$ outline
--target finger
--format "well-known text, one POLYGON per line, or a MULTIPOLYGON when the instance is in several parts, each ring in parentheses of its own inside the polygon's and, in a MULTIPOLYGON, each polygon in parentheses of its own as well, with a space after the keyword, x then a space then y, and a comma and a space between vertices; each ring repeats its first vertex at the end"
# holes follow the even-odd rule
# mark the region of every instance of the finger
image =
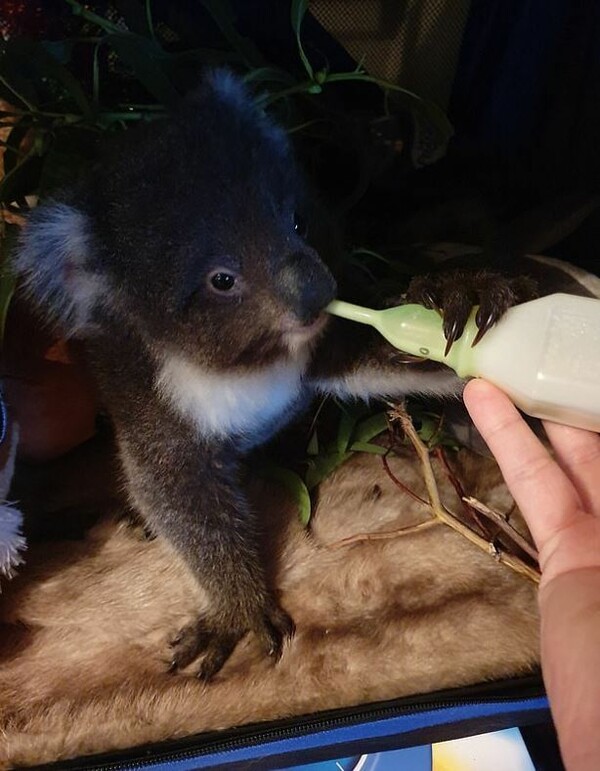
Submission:
POLYGON ((544 427, 548 437, 554 449, 556 459, 575 486, 582 500, 584 508, 596 516, 600 516, 600 436, 596 433, 544 421, 544 427))
POLYGON ((526 520, 537 546, 540 551, 554 534, 585 515, 581 499, 569 479, 528 427, 508 398, 494 386, 481 380, 474 380, 467 384, 464 394, 465 404, 471 416, 498 463, 508 486, 526 520))

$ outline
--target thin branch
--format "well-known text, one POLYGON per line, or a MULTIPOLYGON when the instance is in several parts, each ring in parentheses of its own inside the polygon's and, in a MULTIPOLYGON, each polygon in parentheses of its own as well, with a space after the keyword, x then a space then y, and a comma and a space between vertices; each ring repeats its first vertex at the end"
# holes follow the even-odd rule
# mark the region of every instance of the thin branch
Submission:
POLYGON ((10 82, 4 76, 0 75, 0 83, 1 83, 12 92, 15 97, 19 99, 31 112, 35 112, 36 108, 30 101, 16 90, 10 82))
POLYGON ((442 524, 440 520, 436 519, 430 519, 423 522, 391 531, 383 531, 368 533, 359 533, 336 542, 327 545, 326 548, 333 550, 343 548, 352 544, 359 542, 382 540, 389 540, 429 529, 432 527, 442 524))
POLYGON ((156 41, 155 29, 154 26, 152 12, 151 4, 152 0, 146 0, 145 6, 146 16, 146 20, 149 31, 152 39, 156 41))
POLYGON ((441 446, 436 446, 433 451, 434 455, 441 464, 449 481, 453 486, 458 497, 462 504, 466 515, 472 518, 480 529, 484 536, 490 539, 491 535, 488 529, 485 525, 479 518, 477 509, 468 505, 466 501, 466 493, 460 480, 454 472, 449 463, 446 454, 441 446))
POLYGON ((430 506, 427 500, 421 497, 396 477, 391 470, 387 458, 387 452, 386 455, 382 455, 381 458, 384 469, 391 480, 394 484, 416 501, 426 506, 430 506))
POLYGON ((84 19, 98 26, 107 32, 113 34, 124 34, 124 30, 116 24, 105 18, 89 10, 76 0, 65 0, 66 3, 71 6, 72 14, 80 16, 84 19))
POLYGON ((535 561, 539 563, 539 555, 536 549, 528 542, 526 538, 513 527, 502 514, 490 508, 475 498, 470 496, 463 496, 463 499, 467 505, 481 514, 496 524, 509 538, 535 561))
POLYGON ((409 416, 403 409, 395 408, 389 418, 400 422, 404 431, 414 446, 422 466, 424 478, 434 516, 460 534, 483 551, 489 554, 491 552, 497 560, 536 583, 540 582, 540 573, 522 560, 515 556, 498 550, 486 540, 472 530, 445 508, 441 501, 428 449, 419 437, 409 416))

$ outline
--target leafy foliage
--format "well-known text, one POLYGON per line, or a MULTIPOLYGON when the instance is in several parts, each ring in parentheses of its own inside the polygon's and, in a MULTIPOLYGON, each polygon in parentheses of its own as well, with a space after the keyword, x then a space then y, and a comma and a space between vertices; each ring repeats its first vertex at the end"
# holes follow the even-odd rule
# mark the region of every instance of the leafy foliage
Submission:
POLYGON ((372 443, 373 439, 383 433, 387 428, 386 412, 380 412, 370 415, 364 405, 351 407, 339 405, 340 414, 336 434, 332 441, 327 443, 319 450, 316 440, 317 432, 315 428, 309 441, 307 468, 305 479, 308 490, 313 490, 328 476, 336 469, 348 460, 357 452, 366 452, 374 454, 383 454, 387 451, 385 447, 372 443), (309 451, 312 445, 313 451, 309 451))
MULTIPOLYGON (((234 12, 225 0, 202 0, 202 4, 220 30, 222 37, 221 46, 185 49, 161 39, 155 29, 150 0, 121 0, 118 4, 126 26, 120 25, 93 12, 77 0, 65 0, 75 17, 75 27, 71 35, 60 41, 5 40, 0 42, 0 97, 13 108, 0 113, 0 125, 11 128, 8 143, 12 151, 4 156, 4 174, 13 176, 0 189, 0 204, 10 206, 30 195, 47 194, 53 187, 52 169, 59 167, 52 155, 56 152, 64 156, 64 134, 95 134, 120 129, 134 122, 159 118, 199 77, 203 66, 226 62, 244 74, 248 82, 261 88, 262 93, 257 98, 268 108, 285 101, 287 108, 278 112, 279 118, 302 116, 302 124, 307 128, 323 118, 326 105, 313 99, 335 84, 352 82, 375 86, 398 97, 400 106, 427 119, 447 141, 452 129, 442 111, 409 91, 371 76, 359 65, 351 72, 331 72, 326 69, 315 70, 304 50, 301 33, 308 6, 307 0, 291 0, 290 20, 305 78, 268 63, 254 43, 237 32, 234 12), (302 108, 288 104, 290 100, 303 100, 302 108), (137 95, 134 102, 127 98, 127 92, 137 95)), ((58 174, 56 185, 63 183, 63 174, 58 174)), ((335 119, 344 122, 344 115, 335 119)), ((84 153, 78 160, 85 161, 84 153)))

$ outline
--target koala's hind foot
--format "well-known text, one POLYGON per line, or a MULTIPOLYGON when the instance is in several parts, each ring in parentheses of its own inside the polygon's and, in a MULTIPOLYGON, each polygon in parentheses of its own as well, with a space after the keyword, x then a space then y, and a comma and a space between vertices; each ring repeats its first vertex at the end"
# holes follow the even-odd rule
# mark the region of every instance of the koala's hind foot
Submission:
POLYGON ((450 350, 453 343, 461 336, 473 306, 479 306, 476 318, 478 330, 475 343, 492 327, 511 306, 533 299, 537 296, 537 283, 532 279, 524 276, 510 277, 486 270, 472 272, 458 270, 414 277, 406 292, 406 302, 416 303, 441 311, 444 321, 444 332, 447 342, 446 353, 450 350))
POLYGON ((244 622, 239 618, 228 624, 219 618, 203 617, 183 628, 171 642, 172 656, 170 671, 177 671, 186 668, 199 657, 203 656, 197 675, 200 680, 209 681, 218 673, 232 653, 238 642, 250 631, 255 631, 266 653, 276 661, 281 657, 285 640, 293 636, 295 629, 292 619, 274 601, 255 619, 244 622))

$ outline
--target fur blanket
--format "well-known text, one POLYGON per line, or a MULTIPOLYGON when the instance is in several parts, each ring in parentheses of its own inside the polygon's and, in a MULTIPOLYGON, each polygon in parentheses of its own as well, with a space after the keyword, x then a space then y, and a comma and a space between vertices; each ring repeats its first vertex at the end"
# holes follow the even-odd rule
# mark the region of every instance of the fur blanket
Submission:
MULTIPOLYGON (((268 530, 277 559, 275 578, 285 607, 297 622, 297 633, 276 665, 261 654, 251 636, 243 640, 216 680, 207 686, 189 674, 168 674, 169 638, 205 601, 183 565, 162 540, 147 540, 139 530, 106 518, 84 540, 32 546, 21 574, 4 588, 0 601, 0 759, 1 766, 30 765, 190 735, 198 732, 381 700, 526 673, 538 663, 538 626, 535 585, 494 560, 442 524, 407 535, 334 548, 339 541, 356 533, 394 530, 430 517, 423 507, 397 488, 384 471, 380 457, 358 454, 323 483, 310 532, 299 526, 296 514, 270 491, 268 530)), ((512 504, 493 462, 460 451, 459 473, 467 492, 506 512, 512 504)), ((415 491, 424 493, 420 466, 409 449, 405 457, 389 459, 396 475, 415 491)), ((443 501, 456 512, 460 507, 454 489, 439 473, 443 501)))

